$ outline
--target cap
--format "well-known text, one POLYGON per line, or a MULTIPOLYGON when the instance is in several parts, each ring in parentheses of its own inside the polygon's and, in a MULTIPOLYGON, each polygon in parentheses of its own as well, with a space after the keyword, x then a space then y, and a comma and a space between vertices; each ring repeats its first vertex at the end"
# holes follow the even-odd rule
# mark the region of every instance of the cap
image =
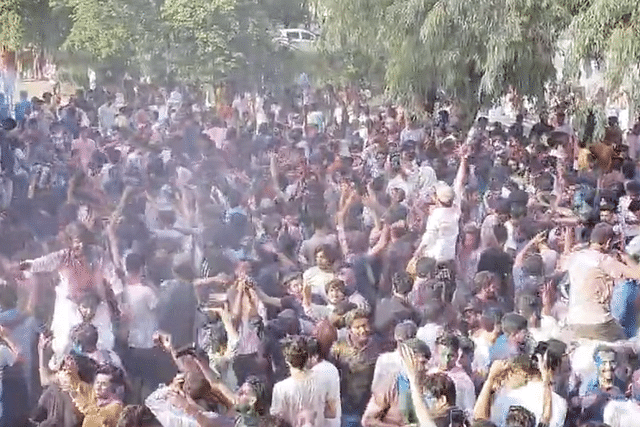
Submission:
POLYGON ((449 185, 443 184, 436 187, 436 196, 439 201, 446 204, 452 202, 455 196, 453 189, 449 185))

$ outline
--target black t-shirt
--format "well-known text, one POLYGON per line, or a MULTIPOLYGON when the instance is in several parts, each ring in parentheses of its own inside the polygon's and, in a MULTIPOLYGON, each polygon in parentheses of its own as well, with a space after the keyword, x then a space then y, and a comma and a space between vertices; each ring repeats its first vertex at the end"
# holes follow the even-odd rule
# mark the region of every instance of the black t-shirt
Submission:
POLYGON ((512 257, 502 250, 497 248, 489 248, 481 253, 478 265, 478 272, 485 271, 496 273, 503 281, 512 273, 513 261, 512 257))

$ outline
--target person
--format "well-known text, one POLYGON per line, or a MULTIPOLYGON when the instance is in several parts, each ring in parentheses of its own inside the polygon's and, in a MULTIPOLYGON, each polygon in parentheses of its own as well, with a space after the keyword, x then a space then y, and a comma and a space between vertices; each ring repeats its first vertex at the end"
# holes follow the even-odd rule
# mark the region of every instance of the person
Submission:
POLYGON ((615 371, 617 362, 617 352, 612 348, 605 345, 599 345, 594 349, 593 359, 598 372, 594 378, 587 378, 582 384, 579 391, 579 395, 573 403, 581 408, 581 420, 587 420, 602 421, 604 418, 604 411, 605 407, 609 401, 624 398, 623 390, 626 391, 625 384, 620 381, 615 375, 615 371))
POLYGON ((334 331, 329 328, 320 326, 314 332, 313 336, 307 340, 309 355, 309 365, 313 375, 315 375, 317 381, 320 385, 320 389, 325 392, 325 401, 330 403, 324 407, 330 409, 335 408, 335 418, 330 418, 325 417, 325 426, 330 427, 340 427, 341 421, 340 375, 338 369, 331 363, 327 360, 330 352, 330 345, 335 339, 333 335, 334 331))
POLYGON ((552 387, 553 370, 557 368, 557 362, 546 352, 539 354, 535 362, 526 356, 520 356, 510 360, 497 361, 493 363, 486 381, 478 397, 474 411, 475 419, 489 419, 497 425, 505 425, 512 407, 520 406, 534 414, 537 422, 546 425, 559 427, 564 425, 567 409, 567 402, 561 397, 553 392, 552 387))
MULTIPOLYGON (((401 426, 414 423, 417 421, 411 398, 408 381, 405 373, 401 370, 396 373, 391 372, 372 387, 372 394, 363 415, 362 422, 363 427, 368 427, 380 425, 401 426)), ((426 376, 427 364, 431 357, 431 353, 427 345, 415 338, 409 338, 398 345, 408 347, 413 353, 418 371, 419 378, 426 376)), ((398 350, 397 357, 401 355, 398 350)))
POLYGON ((605 223, 599 223, 592 229, 589 247, 575 252, 567 259, 564 265, 568 272, 571 285, 570 289, 567 322, 572 333, 579 338, 595 339, 610 342, 625 338, 625 332, 613 317, 609 307, 613 283, 612 280, 624 278, 629 279, 640 279, 640 267, 628 257, 624 258, 626 262, 620 262, 608 253, 612 242, 615 237, 613 227, 605 223))
POLYGON ((128 350, 125 362, 134 388, 132 402, 139 404, 153 391, 162 378, 161 374, 157 372, 154 368, 158 366, 156 360, 163 356, 159 353, 154 341, 154 334, 159 330, 157 316, 155 311, 158 304, 158 299, 155 292, 146 282, 142 276, 144 263, 141 255, 134 253, 129 253, 125 259, 126 276, 124 290, 122 296, 124 317, 126 321, 126 326, 128 350))
POLYGON ((420 322, 419 316, 417 312, 409 303, 408 298, 413 286, 413 279, 405 272, 398 272, 393 276, 392 285, 392 296, 388 298, 384 298, 377 303, 374 316, 374 327, 377 332, 391 341, 394 328, 398 324, 406 320, 410 320, 416 323, 420 322))
POLYGON ((401 373, 403 369, 400 357, 399 349, 402 343, 410 339, 416 338, 417 332, 417 326, 412 320, 406 320, 397 324, 394 329, 394 339, 396 343, 396 347, 393 351, 380 354, 376 361, 372 383, 371 390, 377 390, 379 384, 383 384, 386 378, 392 378, 401 373))
POLYGON ((452 334, 444 334, 436 339, 436 352, 438 359, 438 366, 432 371, 433 373, 442 372, 446 373, 454 383, 456 390, 456 406, 464 411, 467 418, 472 419, 474 404, 475 406, 475 385, 463 369, 456 365, 459 358, 460 343, 458 337, 452 334))
POLYGON ((317 265, 306 270, 303 275, 303 288, 310 288, 313 294, 319 296, 324 300, 326 300, 326 285, 332 280, 337 278, 333 268, 336 260, 336 256, 330 245, 323 244, 317 247, 314 253, 316 264, 317 265))
POLYGON ((304 411, 308 411, 311 415, 310 425, 324 427, 326 419, 336 418, 338 401, 327 399, 328 395, 324 395, 319 391, 322 384, 307 366, 309 357, 308 346, 305 338, 298 336, 290 338, 289 342, 285 344, 285 359, 290 371, 290 377, 275 384, 273 391, 270 413, 280 417, 292 425, 296 425, 300 414, 304 411))
POLYGON ((356 309, 349 314, 347 322, 349 329, 346 337, 337 341, 331 349, 331 357, 335 360, 341 376, 341 389, 343 426, 358 425, 367 403, 371 388, 376 361, 381 352, 381 347, 377 339, 373 336, 370 325, 369 313, 360 309, 356 309))
POLYGON ((28 98, 28 91, 20 91, 19 95, 20 99, 18 103, 16 103, 15 108, 15 113, 14 117, 17 123, 22 127, 23 127, 27 118, 31 112, 32 108, 31 103, 28 98))
POLYGON ((463 411, 455 407, 456 391, 454 383, 446 374, 441 372, 427 375, 423 381, 420 380, 420 360, 412 349, 405 345, 401 351, 402 358, 407 368, 407 375, 412 402, 419 425, 430 427, 467 427, 469 423, 465 416, 463 411), (428 405, 425 401, 425 395, 428 395, 428 405))
POLYGON ((71 398, 78 411, 85 416, 81 427, 96 427, 100 426, 115 427, 117 423, 123 408, 122 400, 118 395, 118 389, 124 385, 124 380, 122 376, 122 372, 113 366, 107 365, 98 368, 92 385, 84 382, 80 379, 78 368, 72 360, 66 366, 66 374, 71 398))

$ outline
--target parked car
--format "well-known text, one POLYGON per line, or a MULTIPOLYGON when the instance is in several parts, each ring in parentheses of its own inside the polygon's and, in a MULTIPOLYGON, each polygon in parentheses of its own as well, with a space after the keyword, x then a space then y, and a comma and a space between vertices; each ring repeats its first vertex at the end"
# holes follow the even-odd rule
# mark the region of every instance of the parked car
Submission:
POLYGON ((295 50, 306 51, 315 51, 315 43, 318 37, 317 35, 310 31, 303 29, 280 29, 276 38, 275 41, 282 46, 295 50))

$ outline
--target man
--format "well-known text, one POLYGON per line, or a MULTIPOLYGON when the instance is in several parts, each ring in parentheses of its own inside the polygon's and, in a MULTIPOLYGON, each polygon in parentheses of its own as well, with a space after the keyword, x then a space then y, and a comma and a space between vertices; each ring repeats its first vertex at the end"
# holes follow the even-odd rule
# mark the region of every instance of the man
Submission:
POLYGON ((610 311, 610 301, 615 279, 640 279, 640 269, 636 263, 627 256, 622 263, 609 254, 611 244, 615 236, 612 225, 604 223, 598 223, 594 228, 591 234, 589 247, 574 253, 566 260, 565 267, 568 271, 570 283, 569 298, 569 306, 567 320, 570 332, 577 338, 590 339, 612 342, 625 338, 625 333, 621 326, 615 320, 610 311))
POLYGON ((579 405, 582 409, 581 420, 588 420, 603 421, 605 407, 609 401, 624 399, 625 384, 615 376, 615 371, 617 364, 617 353, 613 348, 605 345, 599 345, 594 352, 593 359, 597 369, 597 376, 594 378, 586 379, 580 387, 580 396, 574 399, 574 405, 579 405))
POLYGON ((453 188, 445 184, 436 186, 436 206, 430 214, 428 218, 425 231, 418 248, 414 255, 415 258, 423 256, 435 259, 440 270, 448 270, 447 285, 445 292, 445 300, 450 303, 455 289, 455 266, 456 250, 459 227, 459 220, 461 213, 461 201, 464 183, 467 171, 468 153, 464 152, 461 161, 455 180, 453 188))
POLYGON ((502 328, 503 334, 499 336, 489 351, 490 359, 492 361, 508 359, 521 355, 526 354, 528 342, 527 320, 521 315, 514 313, 507 313, 502 319, 502 328))
POLYGON ((311 423, 314 426, 325 427, 325 419, 335 419, 338 402, 333 399, 327 399, 327 395, 321 392, 322 384, 307 366, 309 356, 306 338, 299 336, 293 336, 285 346, 285 359, 290 371, 290 377, 275 384, 273 391, 272 402, 270 411, 272 415, 279 416, 293 426, 298 425, 298 415, 304 411, 309 411, 313 419, 311 423))
POLYGON ((123 408, 123 404, 118 394, 118 389, 124 386, 124 380, 121 371, 111 365, 106 365, 98 369, 92 386, 80 380, 77 366, 73 363, 69 363, 67 372, 69 384, 69 392, 78 411, 84 415, 83 427, 93 427, 98 426, 115 427, 123 408))
POLYGON ((553 372, 558 366, 546 353, 538 357, 538 362, 533 362, 530 356, 520 356, 511 360, 497 361, 493 363, 486 381, 478 397, 474 411, 475 419, 489 419, 499 426, 508 425, 506 421, 513 406, 521 406, 534 414, 537 422, 552 427, 563 427, 567 410, 567 402, 553 391, 553 372))
POLYGON ((385 338, 391 340, 395 325, 406 320, 410 320, 417 324, 420 323, 419 315, 409 302, 408 298, 413 286, 413 281, 409 275, 405 272, 398 272, 393 276, 392 283, 392 296, 387 298, 383 298, 377 305, 375 310, 374 323, 375 330, 385 338))
POLYGON ((326 345, 333 339, 333 331, 319 326, 314 332, 314 336, 307 341, 309 352, 309 365, 313 374, 320 385, 320 389, 325 393, 325 402, 329 402, 329 407, 335 407, 335 418, 325 418, 325 427, 340 427, 341 421, 340 375, 338 369, 326 359, 329 357, 330 345, 326 345))
POLYGON ((310 288, 312 293, 321 297, 326 301, 326 285, 332 280, 337 278, 333 268, 333 266, 337 258, 334 251, 330 245, 321 245, 314 251, 316 266, 306 270, 303 275, 303 284, 304 288, 310 288))
POLYGON ((448 375, 454 383, 456 388, 456 399, 455 403, 457 407, 463 410, 468 418, 472 418, 473 410, 475 403, 475 387, 473 382, 461 367, 457 366, 457 362, 460 348, 458 337, 449 333, 441 336, 436 340, 438 360, 438 366, 434 369, 432 373, 442 372, 448 375))
POLYGON ((32 108, 31 103, 28 98, 28 91, 20 91, 20 100, 15 106, 15 119, 17 123, 21 126, 23 126, 24 122, 30 113, 32 108))
POLYGON ((616 400, 610 402, 605 406, 603 418, 604 423, 611 426, 630 427, 637 425, 638 421, 640 418, 640 371, 635 371, 632 376, 632 382, 630 386, 631 395, 629 400, 622 401, 616 400))
MULTIPOLYGON (((372 389, 372 394, 363 416, 362 423, 363 427, 386 426, 396 426, 401 427, 417 421, 410 394, 408 380, 405 372, 399 371, 386 373, 372 389)), ((423 379, 426 375, 426 366, 431 357, 431 353, 427 345, 415 338, 409 338, 399 345, 405 345, 413 352, 418 369, 418 377, 423 379)), ((396 357, 401 360, 399 350, 396 357)))
POLYGON ((395 326, 394 333, 394 339, 396 343, 396 348, 394 351, 383 353, 379 356, 376 362, 371 390, 375 391, 385 379, 394 377, 402 371, 403 369, 400 357, 399 348, 405 341, 416 338, 417 330, 416 324, 410 320, 405 320, 395 326))
POLYGON ((348 321, 349 329, 346 338, 341 339, 334 344, 331 350, 331 354, 341 374, 341 388, 343 425, 351 425, 359 423, 360 417, 366 407, 370 393, 376 361, 381 352, 380 346, 371 333, 369 314, 361 309, 356 309, 350 313, 348 321))

